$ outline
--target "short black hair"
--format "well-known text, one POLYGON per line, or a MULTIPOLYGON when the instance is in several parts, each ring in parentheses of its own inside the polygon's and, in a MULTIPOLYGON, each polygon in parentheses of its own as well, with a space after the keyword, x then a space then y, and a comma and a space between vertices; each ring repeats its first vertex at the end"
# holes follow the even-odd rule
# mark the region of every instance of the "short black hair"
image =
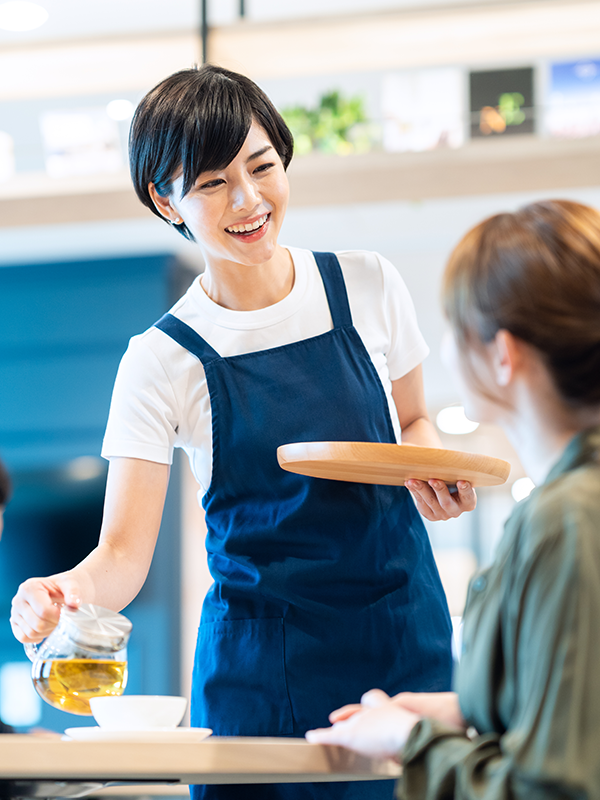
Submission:
MULTIPOLYGON (((222 169, 232 161, 241 149, 253 120, 263 128, 287 170, 293 154, 293 137, 284 120, 264 92, 251 80, 245 76, 214 65, 204 65, 177 72, 162 81, 143 98, 135 112, 129 136, 129 153, 131 177, 138 198, 153 212, 164 219, 152 201, 148 187, 152 182, 160 196, 166 197, 171 194, 173 178, 179 169, 183 170, 183 195, 188 193, 201 173, 222 169)), ((194 238, 184 224, 175 226, 188 240, 194 238)))
POLYGON ((12 494, 12 483, 8 472, 2 461, 0 459, 0 508, 4 507, 9 500, 12 494))

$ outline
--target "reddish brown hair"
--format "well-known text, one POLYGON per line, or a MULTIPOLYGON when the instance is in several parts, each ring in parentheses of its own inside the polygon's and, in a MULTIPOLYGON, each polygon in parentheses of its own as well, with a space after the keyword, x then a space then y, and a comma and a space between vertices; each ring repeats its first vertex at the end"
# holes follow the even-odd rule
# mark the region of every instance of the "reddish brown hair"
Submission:
POLYGON ((491 341, 500 329, 504 329, 536 348, 542 355, 559 392, 565 401, 578 406, 600 405, 600 213, 591 207, 569 201, 553 200, 531 204, 514 213, 498 214, 483 221, 464 236, 451 255, 443 279, 442 299, 445 312, 458 342, 466 349, 491 341))

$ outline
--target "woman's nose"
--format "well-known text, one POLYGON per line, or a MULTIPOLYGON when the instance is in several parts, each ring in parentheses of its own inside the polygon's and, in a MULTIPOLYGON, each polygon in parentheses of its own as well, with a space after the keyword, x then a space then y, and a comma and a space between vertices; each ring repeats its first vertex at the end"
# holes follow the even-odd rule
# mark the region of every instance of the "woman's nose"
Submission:
POLYGON ((231 198, 232 209, 236 211, 245 210, 249 210, 255 207, 260 201, 260 195, 253 181, 249 180, 240 180, 235 186, 232 191, 232 200, 231 198))

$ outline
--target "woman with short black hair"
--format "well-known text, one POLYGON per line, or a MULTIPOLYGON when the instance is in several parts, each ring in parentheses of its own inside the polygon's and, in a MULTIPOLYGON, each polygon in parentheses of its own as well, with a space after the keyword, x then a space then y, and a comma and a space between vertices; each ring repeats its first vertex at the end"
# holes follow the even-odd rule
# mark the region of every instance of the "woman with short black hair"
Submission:
MULTIPOLYGON (((204 68, 178 72, 163 81, 142 100, 136 111, 130 132, 129 145, 131 175, 135 190, 141 202, 159 217, 166 219, 155 203, 154 192, 162 198, 172 195, 174 177, 182 174, 181 195, 187 196, 201 174, 221 169, 232 161, 241 149, 253 122, 263 129, 286 170, 293 156, 293 138, 282 117, 255 83, 245 76, 208 65, 204 68)), ((182 219, 174 227, 183 235, 194 242, 194 238, 182 219)))
MULTIPOLYGON (((331 706, 349 695, 357 697, 376 679, 391 691, 449 689, 451 669, 450 619, 424 525, 406 488, 317 480, 281 470, 276 455, 278 445, 298 441, 355 440, 440 445, 425 408, 420 363, 427 353, 406 287, 391 264, 375 253, 345 251, 336 255, 280 246, 278 237, 288 203, 287 167, 292 153, 292 136, 266 95, 245 77, 212 65, 175 74, 151 91, 137 109, 131 129, 131 172, 140 200, 199 247, 206 268, 186 294, 154 327, 132 340, 119 369, 103 451, 110 462, 104 518, 99 546, 81 565, 63 575, 25 582, 14 601, 13 629, 22 642, 42 637, 57 621, 53 600, 75 604, 81 599, 119 610, 133 599, 146 577, 158 532, 174 446, 184 448, 203 491, 209 568, 215 581, 204 601, 193 678, 191 721, 220 735, 302 736, 308 728, 325 721, 331 706)), ((390 797, 394 787, 383 781, 375 784, 195 787, 195 798, 390 797)), ((475 494, 467 483, 452 497, 445 485, 412 484, 419 510, 432 519, 447 519, 475 506, 475 494)))

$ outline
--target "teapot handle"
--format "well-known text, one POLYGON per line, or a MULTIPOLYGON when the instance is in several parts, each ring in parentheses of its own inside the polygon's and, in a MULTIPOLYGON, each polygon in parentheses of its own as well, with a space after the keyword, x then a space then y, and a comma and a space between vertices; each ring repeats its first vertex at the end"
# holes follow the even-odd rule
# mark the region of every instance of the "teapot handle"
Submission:
POLYGON ((25 653, 31 662, 35 662, 38 656, 38 651, 39 645, 35 643, 24 643, 24 647, 25 653))

